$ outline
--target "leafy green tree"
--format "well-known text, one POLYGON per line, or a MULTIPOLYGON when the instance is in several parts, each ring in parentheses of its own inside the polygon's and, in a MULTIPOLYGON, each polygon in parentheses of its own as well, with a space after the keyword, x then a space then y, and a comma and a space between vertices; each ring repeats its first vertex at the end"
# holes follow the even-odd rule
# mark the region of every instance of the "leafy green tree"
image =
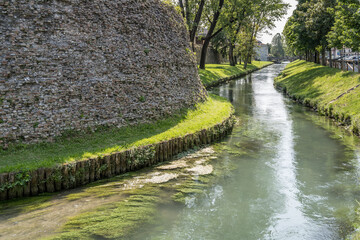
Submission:
POLYGON ((277 33, 273 38, 271 44, 271 53, 275 58, 280 59, 284 58, 285 54, 285 50, 284 52, 282 37, 280 33, 277 33))
POLYGON ((274 23, 285 15, 289 5, 284 3, 282 0, 254 0, 253 3, 252 15, 245 31, 249 35, 247 39, 247 43, 245 44, 247 47, 243 55, 244 59, 244 67, 246 70, 248 62, 251 62, 252 54, 253 56, 254 47, 258 33, 266 28, 270 29, 274 27, 274 23))
POLYGON ((210 43, 210 40, 218 34, 220 33, 223 28, 218 29, 220 30, 215 31, 215 29, 219 20, 219 19, 224 3, 225 0, 210 0, 207 7, 206 8, 206 13, 205 13, 209 23, 208 30, 206 35, 203 40, 204 40, 204 42, 201 50, 200 63, 200 69, 205 69, 206 56, 208 47, 210 43))
POLYGON ((338 0, 336 5, 331 13, 334 14, 335 20, 334 25, 328 35, 328 39, 331 47, 343 48, 343 46, 347 47, 352 48, 353 51, 360 51, 360 2, 357 0, 338 0))
POLYGON ((187 25, 189 32, 189 37, 191 44, 192 42, 192 48, 194 52, 195 50, 194 43, 197 31, 198 31, 198 26, 200 25, 201 19, 205 4, 205 0, 178 0, 178 5, 187 25))
POLYGON ((287 49, 292 51, 297 55, 306 55, 306 60, 312 60, 318 63, 320 62, 320 51, 322 54, 322 62, 325 63, 325 50, 329 48, 329 45, 327 36, 334 22, 334 14, 328 10, 335 6, 335 0, 301 0, 292 15, 287 22, 284 29, 283 34, 285 38, 287 49))

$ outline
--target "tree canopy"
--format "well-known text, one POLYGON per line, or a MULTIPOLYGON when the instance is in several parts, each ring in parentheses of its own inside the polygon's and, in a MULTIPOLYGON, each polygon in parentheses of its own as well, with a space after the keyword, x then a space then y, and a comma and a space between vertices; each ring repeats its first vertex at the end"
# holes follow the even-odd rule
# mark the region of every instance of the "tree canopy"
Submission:
POLYGON ((286 23, 283 33, 287 47, 296 55, 306 55, 307 60, 312 60, 319 63, 319 55, 322 55, 324 64, 325 51, 333 47, 340 48, 346 47, 351 48, 355 51, 359 51, 360 47, 360 1, 356 0, 299 0, 297 7, 286 23))
POLYGON ((275 22, 285 15, 288 5, 281 0, 188 0, 178 0, 177 4, 184 18, 186 24, 189 30, 190 42, 194 45, 195 36, 200 27, 205 30, 206 34, 202 39, 203 43, 201 52, 200 67, 204 70, 205 66, 207 49, 212 41, 218 48, 225 49, 228 54, 230 64, 235 65, 238 57, 243 59, 246 67, 247 62, 251 60, 257 36, 263 30, 269 28, 273 28, 275 22), (242 47, 237 46, 242 45, 242 47))

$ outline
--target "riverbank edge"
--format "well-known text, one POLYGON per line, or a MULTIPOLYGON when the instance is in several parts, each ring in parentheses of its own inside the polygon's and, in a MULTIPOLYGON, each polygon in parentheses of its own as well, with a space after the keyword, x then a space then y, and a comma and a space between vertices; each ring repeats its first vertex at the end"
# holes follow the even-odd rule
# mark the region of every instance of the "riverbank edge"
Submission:
POLYGON ((315 112, 321 116, 325 116, 333 120, 348 131, 357 136, 360 137, 360 123, 350 120, 354 118, 353 117, 352 115, 347 115, 343 113, 342 112, 342 117, 336 117, 334 114, 333 108, 331 104, 321 104, 310 101, 309 100, 308 98, 302 99, 298 97, 295 95, 290 94, 287 90, 287 86, 284 84, 276 81, 275 77, 274 83, 274 87, 278 90, 283 92, 286 96, 290 98, 294 101, 306 107, 311 109, 315 112))
POLYGON ((232 112, 230 116, 221 122, 210 127, 182 137, 173 138, 169 140, 129 149, 122 151, 109 154, 105 154, 98 157, 67 163, 50 168, 39 168, 28 173, 24 172, 0 173, 0 201, 24 197, 33 196, 48 192, 50 193, 79 187, 95 181, 108 178, 128 172, 151 166, 161 162, 171 160, 173 156, 191 149, 216 142, 222 139, 232 132, 235 122, 235 118, 232 112))
MULTIPOLYGON (((336 118, 333 114, 333 110, 331 105, 312 103, 313 102, 306 99, 302 99, 298 98, 294 95, 291 95, 287 90, 287 86, 284 84, 276 81, 275 77, 274 84, 275 88, 283 92, 287 96, 299 104, 311 109, 319 114, 317 115, 325 116, 331 119, 336 122, 342 127, 348 131, 356 136, 360 137, 360 124, 353 121, 350 121, 346 118, 342 119, 340 118, 336 118)), ((354 210, 356 210, 356 218, 353 223, 354 227, 354 231, 345 237, 348 239, 360 239, 360 206, 354 210)), ((353 115, 350 115, 350 118, 353 119, 353 115)))
POLYGON ((249 74, 264 68, 274 64, 275 63, 268 63, 270 64, 266 64, 263 66, 255 68, 256 69, 247 70, 244 72, 224 78, 221 78, 217 80, 207 84, 203 83, 203 84, 207 90, 211 89, 212 88, 228 82, 235 79, 243 77, 249 74))

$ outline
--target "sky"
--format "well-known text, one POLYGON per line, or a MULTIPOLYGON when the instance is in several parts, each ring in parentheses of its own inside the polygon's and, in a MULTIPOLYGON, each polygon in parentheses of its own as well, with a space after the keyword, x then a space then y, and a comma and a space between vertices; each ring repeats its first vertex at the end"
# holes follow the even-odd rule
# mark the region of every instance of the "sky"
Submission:
POLYGON ((282 33, 284 27, 288 18, 292 15, 293 10, 296 8, 297 2, 296 0, 283 0, 284 2, 289 4, 291 5, 290 8, 289 8, 286 16, 284 16, 282 20, 276 22, 275 25, 276 27, 270 30, 266 30, 269 32, 267 33, 262 33, 258 38, 261 42, 266 43, 271 43, 271 41, 273 37, 277 33, 282 33))

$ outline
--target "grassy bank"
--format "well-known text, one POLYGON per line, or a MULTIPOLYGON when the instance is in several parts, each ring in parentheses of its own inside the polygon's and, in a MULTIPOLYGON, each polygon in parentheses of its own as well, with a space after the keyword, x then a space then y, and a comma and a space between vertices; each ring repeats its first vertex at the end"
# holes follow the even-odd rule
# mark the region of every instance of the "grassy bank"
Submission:
POLYGON ((6 150, 0 150, 0 173, 21 170, 31 170, 43 167, 51 167, 62 163, 85 159, 130 148, 154 143, 196 132, 202 129, 210 127, 226 119, 232 114, 233 110, 232 106, 229 102, 222 98, 211 95, 206 102, 198 104, 195 109, 183 111, 176 115, 160 121, 150 124, 143 124, 136 126, 120 128, 103 129, 94 133, 79 133, 73 134, 69 137, 64 136, 58 139, 53 143, 45 143, 29 145, 17 145, 11 146, 6 150))
POLYGON ((272 62, 260 61, 253 61, 252 64, 248 64, 246 71, 243 64, 235 66, 231 66, 228 64, 206 64, 206 68, 205 70, 201 69, 199 69, 199 75, 202 82, 205 86, 208 86, 213 83, 220 80, 221 79, 241 74, 246 74, 247 72, 255 70, 271 64, 272 64, 272 62))
POLYGON ((346 72, 312 63, 298 60, 289 64, 275 81, 275 85, 283 89, 288 94, 297 100, 308 106, 315 108, 319 113, 333 118, 337 121, 346 126, 352 131, 359 135, 360 123, 360 74, 350 72, 346 72))

